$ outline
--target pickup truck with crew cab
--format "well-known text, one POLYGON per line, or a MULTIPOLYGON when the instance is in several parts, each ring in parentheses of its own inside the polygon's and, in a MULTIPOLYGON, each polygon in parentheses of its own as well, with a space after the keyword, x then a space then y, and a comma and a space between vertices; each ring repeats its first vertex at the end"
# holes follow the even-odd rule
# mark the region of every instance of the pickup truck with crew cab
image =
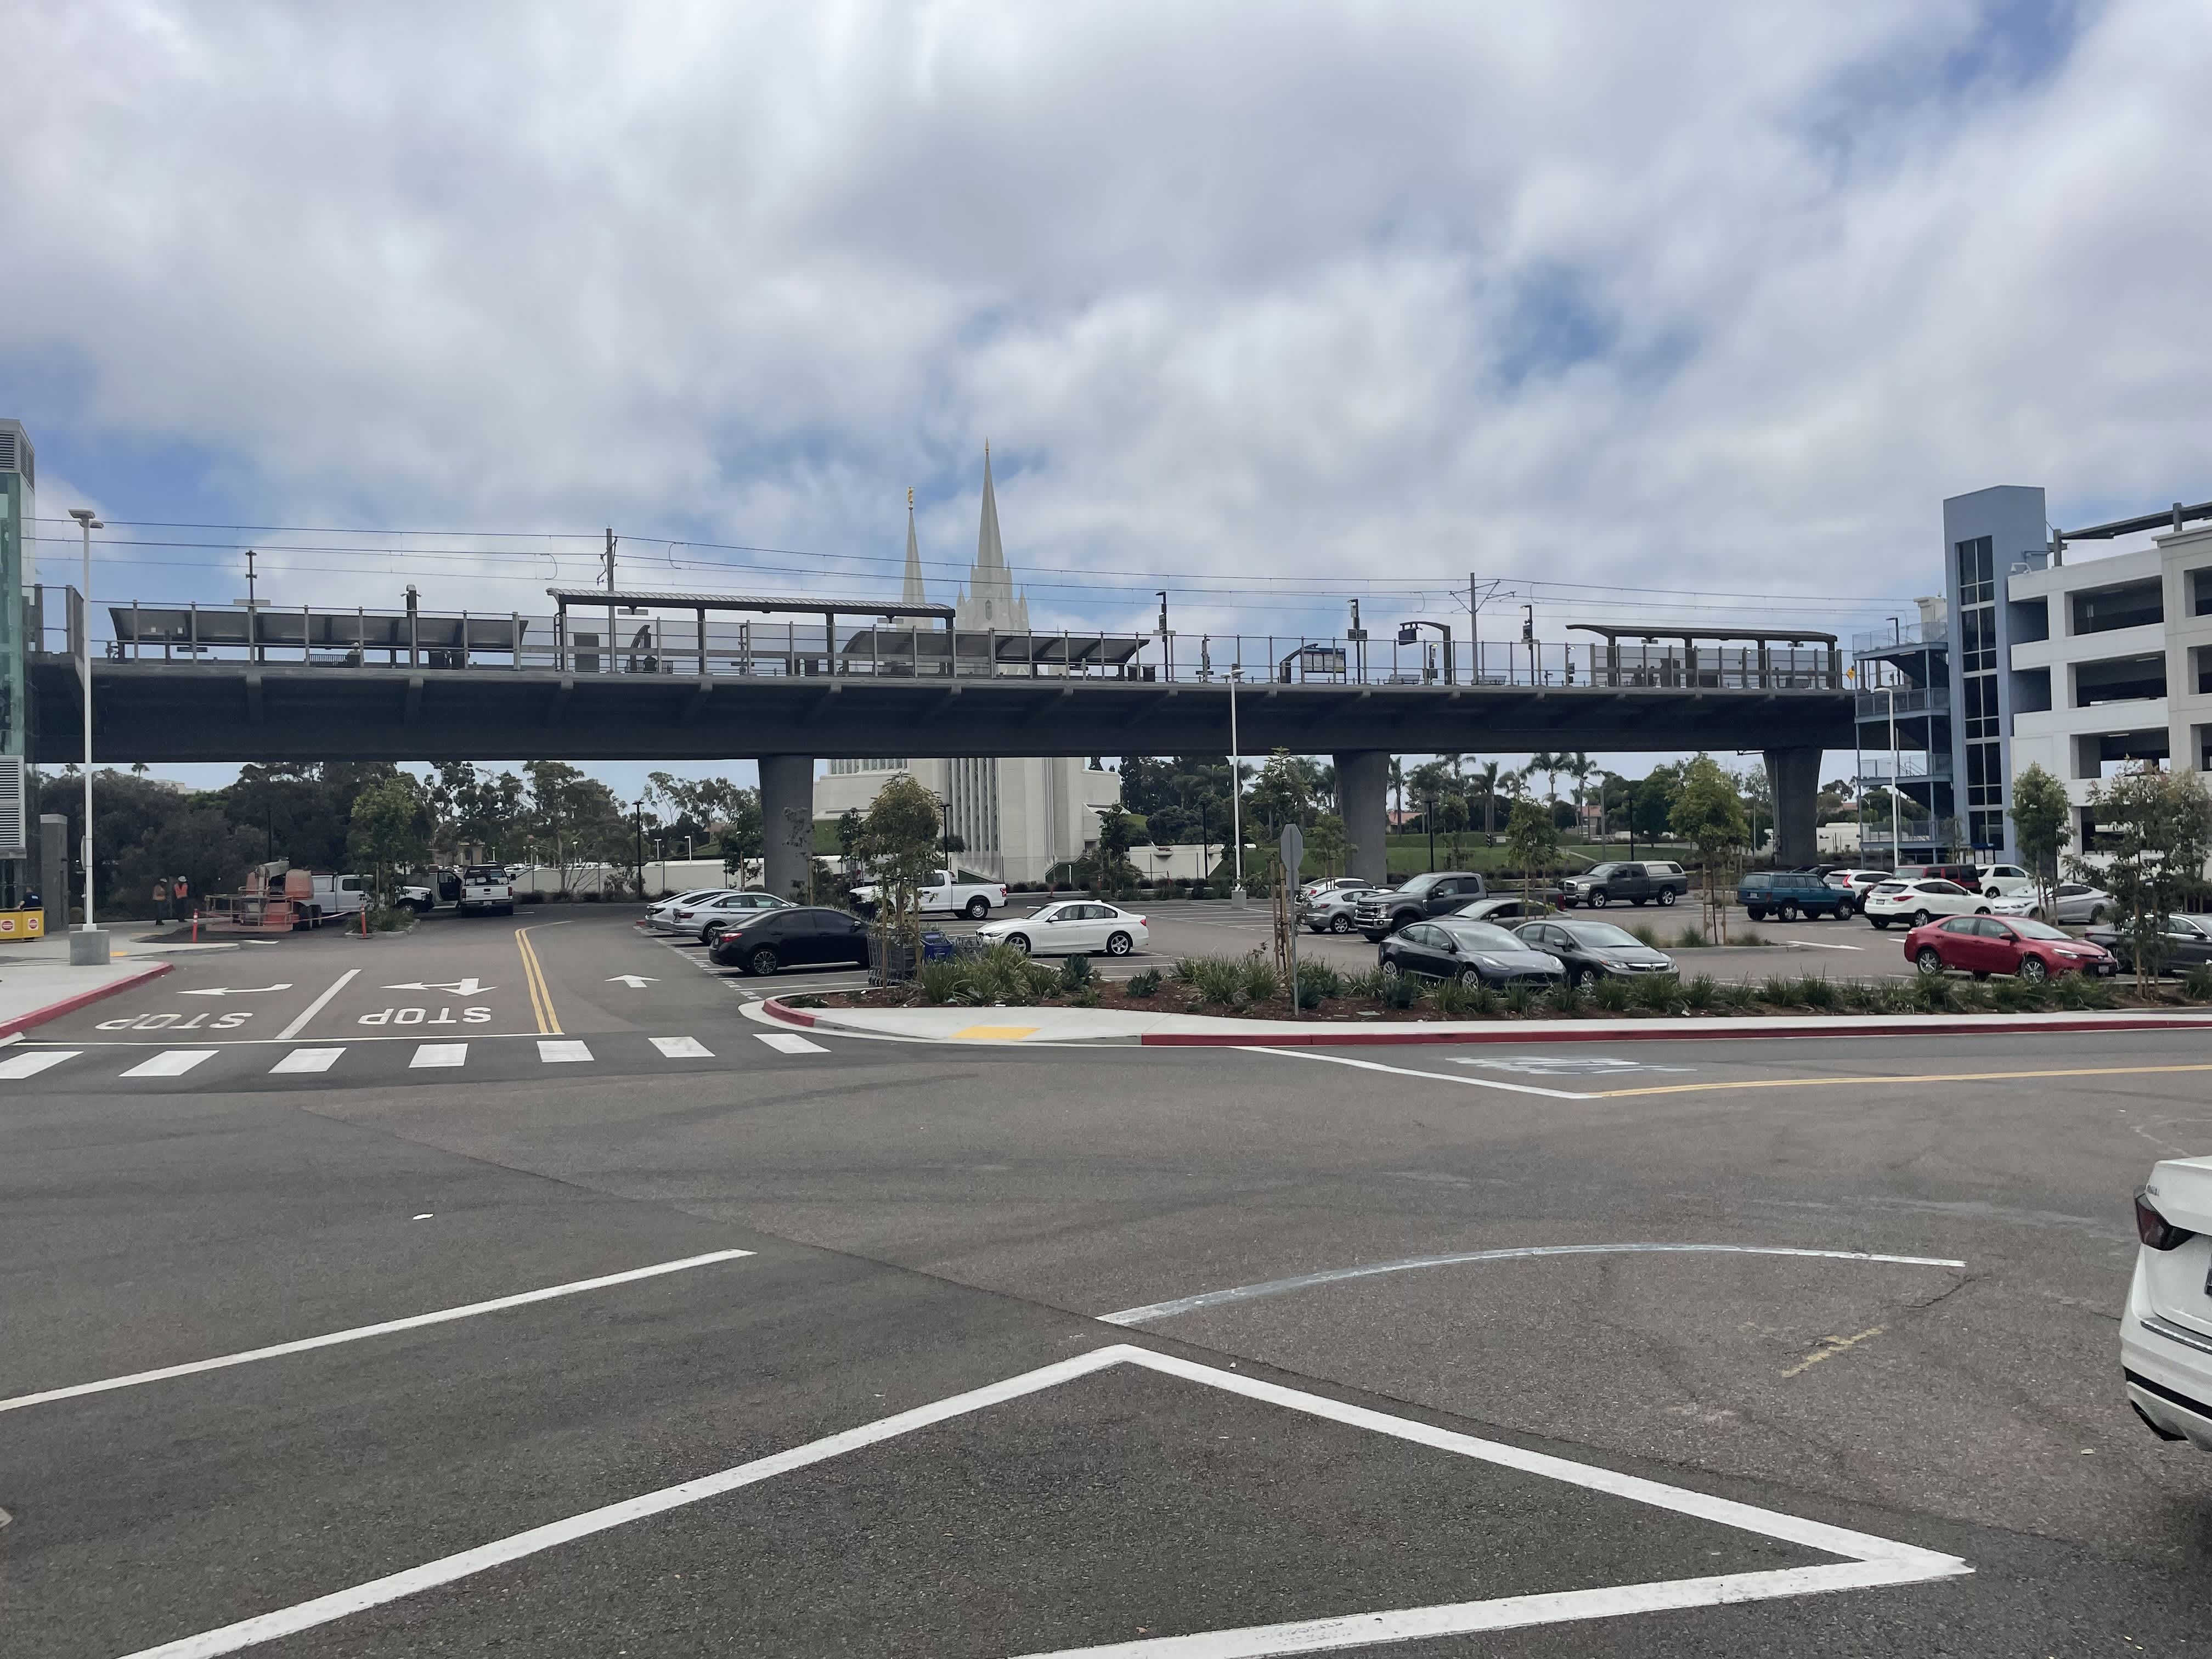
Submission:
POLYGON ((460 911, 483 910, 500 915, 513 915, 514 908, 512 881, 507 870, 504 865, 472 865, 465 866, 460 874, 460 889, 458 905, 460 911))
POLYGON ((1687 893, 1687 877, 1679 864, 1668 861, 1647 860, 1640 862, 1609 862, 1598 865, 1579 876, 1563 878, 1559 884, 1559 903, 1568 909, 1582 903, 1595 909, 1620 900, 1639 907, 1651 902, 1670 907, 1687 893))
POLYGON ((1407 923, 1451 912, 1471 901, 1488 896, 1483 876, 1471 872, 1439 872, 1415 875, 1397 888, 1361 894, 1353 910, 1353 925, 1370 942, 1378 942, 1407 923))
MULTIPOLYGON (((941 868, 934 872, 930 884, 921 890, 919 908, 924 914, 963 914, 975 921, 985 919, 993 908, 1006 906, 1009 892, 1006 884, 955 880, 952 872, 941 868)), ((863 915, 873 915, 879 900, 880 886, 872 883, 854 887, 851 896, 863 915)))

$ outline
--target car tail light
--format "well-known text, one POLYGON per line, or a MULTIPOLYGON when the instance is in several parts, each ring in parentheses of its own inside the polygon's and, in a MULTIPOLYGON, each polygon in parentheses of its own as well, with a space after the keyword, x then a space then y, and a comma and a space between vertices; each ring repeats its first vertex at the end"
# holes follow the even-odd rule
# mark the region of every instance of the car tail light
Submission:
POLYGON ((2146 1188, 2136 1193, 2133 1200, 2139 1240, 2147 1247, 2161 1251, 2172 1250, 2195 1236, 2191 1231, 2177 1227, 2167 1222, 2151 1202, 2146 1188))

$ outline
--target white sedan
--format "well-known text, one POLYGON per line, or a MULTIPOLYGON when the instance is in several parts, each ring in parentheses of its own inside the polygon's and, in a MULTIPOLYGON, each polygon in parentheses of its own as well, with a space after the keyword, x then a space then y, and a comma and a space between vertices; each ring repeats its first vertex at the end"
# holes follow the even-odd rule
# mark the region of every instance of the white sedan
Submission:
POLYGON ((2118 907, 2108 892, 2082 883, 2063 883, 2048 889, 2048 904, 2035 888, 1991 902, 1990 913, 2000 916, 2030 917, 2066 924, 2094 926, 2118 914, 2118 907))
POLYGON ((2160 1161, 2135 1201, 2140 1246, 2121 1328, 2121 1359, 2126 1395, 2139 1417, 2163 1439, 2187 1439, 2202 1449, 2212 1449, 2212 1158, 2193 1158, 2160 1161))
POLYGON ((670 920, 678 909, 690 910, 700 903, 733 890, 726 888, 711 888, 690 890, 665 898, 648 907, 644 919, 649 927, 686 933, 690 928, 676 927, 670 920))
POLYGON ((1894 921, 1917 927, 1938 917, 1990 913, 1993 901, 1946 879, 1924 878, 1883 882, 1863 899, 1864 915, 1877 930, 1886 930, 1894 921))
POLYGON ((1102 954, 1121 957, 1149 945, 1146 918, 1109 904, 1090 901, 1063 901, 1045 906, 1027 916, 988 921, 976 930, 976 936, 989 942, 1010 944, 1026 955, 1058 956, 1102 954))

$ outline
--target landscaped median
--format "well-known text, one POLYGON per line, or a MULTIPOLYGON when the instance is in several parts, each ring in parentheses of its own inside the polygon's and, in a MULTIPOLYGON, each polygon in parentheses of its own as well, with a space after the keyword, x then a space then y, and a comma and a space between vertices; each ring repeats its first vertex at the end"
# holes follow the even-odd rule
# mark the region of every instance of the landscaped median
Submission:
POLYGON ((1932 1034, 2212 1028, 2212 988, 2193 978, 2179 990, 2139 995, 2131 983, 2066 977, 2045 984, 1934 977, 1862 981, 1802 975, 1744 984, 1661 974, 1599 980, 1589 988, 1513 986, 1502 994, 1484 986, 1301 969, 1302 1016, 1293 1018, 1281 980, 1262 957, 1200 959, 1112 981, 1099 980, 1079 957, 1057 968, 997 951, 964 962, 927 964, 915 983, 815 996, 796 991, 761 1006, 764 1016, 828 1031, 939 1041, 1338 1045, 1932 1034))

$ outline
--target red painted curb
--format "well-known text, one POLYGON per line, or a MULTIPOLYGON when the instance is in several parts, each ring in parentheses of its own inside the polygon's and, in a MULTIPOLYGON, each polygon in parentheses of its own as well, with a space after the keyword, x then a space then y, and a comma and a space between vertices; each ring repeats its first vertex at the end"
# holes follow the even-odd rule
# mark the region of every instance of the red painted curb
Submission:
POLYGON ((0 1036, 13 1035, 56 1019, 107 997, 143 984, 173 971, 175 963, 163 961, 132 975, 0 1023, 0 1036))
POLYGON ((817 1023, 814 1015, 809 1012, 794 1009, 778 998, 763 999, 763 1006, 769 1017, 784 1022, 805 1027, 814 1027, 817 1023))
POLYGON ((2212 1019, 2119 1018, 2052 1026, 1992 1019, 1932 1019, 1907 1026, 1842 1027, 1747 1021, 1729 1030, 1680 1030, 1655 1019, 1648 1028, 1528 1030, 1510 1026, 1474 1031, 1331 1030, 1295 1034, 1156 1033, 1139 1036, 1139 1046, 1341 1047, 1517 1043, 1525 1046, 1565 1042, 1733 1041, 1763 1038, 1832 1038, 2005 1034, 2056 1034, 2168 1030, 2212 1030, 2212 1019))

